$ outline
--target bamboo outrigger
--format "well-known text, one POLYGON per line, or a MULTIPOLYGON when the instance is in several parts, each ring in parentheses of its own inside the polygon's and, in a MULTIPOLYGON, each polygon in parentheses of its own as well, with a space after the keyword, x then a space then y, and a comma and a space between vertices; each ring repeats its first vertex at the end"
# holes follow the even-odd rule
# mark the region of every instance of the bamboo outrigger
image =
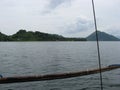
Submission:
POLYGON ((103 72, 108 71, 115 69, 120 68, 120 64, 112 64, 114 65, 110 65, 106 67, 99 69, 88 70, 84 71, 76 72, 72 72, 59 74, 55 74, 41 75, 28 76, 24 76, 10 77, 1 77, 0 80, 0 84, 13 83, 27 82, 36 81, 52 80, 59 79, 69 78, 83 76, 93 74, 100 73, 100 69, 102 73, 103 72))

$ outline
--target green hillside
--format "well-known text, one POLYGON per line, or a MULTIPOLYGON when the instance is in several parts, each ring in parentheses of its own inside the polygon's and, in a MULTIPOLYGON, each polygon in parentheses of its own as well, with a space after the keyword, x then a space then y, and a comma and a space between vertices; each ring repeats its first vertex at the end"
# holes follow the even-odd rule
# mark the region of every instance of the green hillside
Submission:
POLYGON ((0 41, 10 41, 9 37, 6 35, 0 32, 0 41))
POLYGON ((60 35, 54 34, 50 34, 37 31, 33 32, 33 31, 19 30, 18 32, 10 36, 4 35, 6 34, 2 34, 0 35, 1 37, 1 41, 86 41, 86 39, 84 38, 70 38, 64 37, 60 35))

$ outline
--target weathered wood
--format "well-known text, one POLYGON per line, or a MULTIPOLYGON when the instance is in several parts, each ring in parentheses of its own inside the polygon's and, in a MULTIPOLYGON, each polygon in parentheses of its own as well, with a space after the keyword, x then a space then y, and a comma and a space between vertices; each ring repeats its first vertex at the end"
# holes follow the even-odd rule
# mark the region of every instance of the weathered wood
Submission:
MULTIPOLYGON (((41 75, 27 76, 22 76, 10 77, 6 77, 0 78, 0 84, 13 83, 27 82, 36 81, 52 80, 59 79, 69 78, 83 76, 93 74, 99 73, 100 71, 100 69, 92 69, 94 70, 89 70, 77 72, 72 72, 59 74, 55 74, 41 75)), ((102 72, 109 71, 115 69, 120 68, 120 66, 119 65, 115 66, 116 65, 110 65, 110 66, 102 68, 101 69, 102 72)))

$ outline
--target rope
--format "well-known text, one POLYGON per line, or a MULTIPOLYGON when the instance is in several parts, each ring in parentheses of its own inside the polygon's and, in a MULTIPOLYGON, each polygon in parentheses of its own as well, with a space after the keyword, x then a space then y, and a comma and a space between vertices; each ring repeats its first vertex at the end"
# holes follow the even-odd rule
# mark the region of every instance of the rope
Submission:
POLYGON ((103 90, 103 82, 102 77, 101 64, 100 51, 99 46, 98 33, 97 29, 98 30, 97 28, 97 24, 95 11, 94 0, 92 0, 93 13, 94 18, 94 22, 96 35, 97 47, 97 49, 98 53, 97 51, 98 55, 98 59, 100 72, 100 80, 101 90, 103 90))

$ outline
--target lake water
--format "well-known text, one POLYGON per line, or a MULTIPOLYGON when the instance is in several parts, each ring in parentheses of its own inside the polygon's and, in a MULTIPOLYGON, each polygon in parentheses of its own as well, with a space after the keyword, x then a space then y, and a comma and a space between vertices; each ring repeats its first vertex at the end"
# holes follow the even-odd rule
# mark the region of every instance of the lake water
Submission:
MULTIPOLYGON (((89 69, 98 68, 98 60, 97 55, 96 42, 0 42, 0 75, 1 73, 4 77, 11 76, 16 76, 33 75, 46 74, 61 73, 75 71, 79 71, 89 69)), ((93 74, 95 75, 91 75, 79 77, 57 80, 45 81, 29 82, 25 83, 5 84, 0 85, 0 90, 100 90, 100 83, 99 74, 93 74)), ((101 57, 102 67, 107 66, 111 64, 116 64, 120 63, 120 42, 100 42, 100 49, 101 57)), ((103 77, 103 84, 104 90, 120 90, 120 69, 115 69, 117 70, 114 70, 102 73, 103 77)))

